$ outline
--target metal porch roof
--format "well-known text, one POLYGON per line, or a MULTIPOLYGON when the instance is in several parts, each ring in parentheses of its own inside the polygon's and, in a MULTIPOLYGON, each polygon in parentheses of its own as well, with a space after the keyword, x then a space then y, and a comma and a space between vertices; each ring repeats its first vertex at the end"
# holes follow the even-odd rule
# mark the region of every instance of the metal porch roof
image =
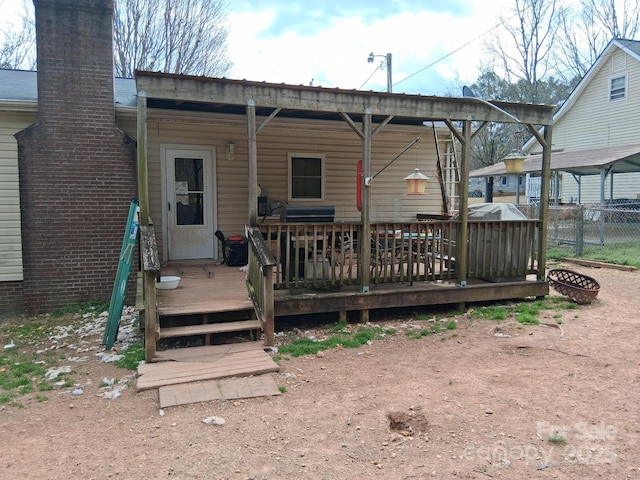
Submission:
MULTIPOLYGON (((613 146, 578 151, 551 153, 551 170, 567 172, 578 176, 591 175, 599 175, 603 168, 611 167, 611 173, 621 173, 640 172, 640 143, 631 145, 613 146)), ((503 161, 493 165, 470 171, 469 178, 497 176, 507 175, 503 161)), ((522 173, 541 174, 542 154, 529 156, 524 162, 522 173)))

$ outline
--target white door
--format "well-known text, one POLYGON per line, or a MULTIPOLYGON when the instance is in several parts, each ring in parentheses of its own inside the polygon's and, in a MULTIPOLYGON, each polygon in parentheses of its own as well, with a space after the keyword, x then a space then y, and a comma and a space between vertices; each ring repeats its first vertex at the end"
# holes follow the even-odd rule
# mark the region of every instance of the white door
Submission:
POLYGON ((214 151, 186 147, 168 147, 164 149, 166 188, 166 218, 169 260, 208 259, 217 257, 217 242, 214 234, 215 230, 214 151))

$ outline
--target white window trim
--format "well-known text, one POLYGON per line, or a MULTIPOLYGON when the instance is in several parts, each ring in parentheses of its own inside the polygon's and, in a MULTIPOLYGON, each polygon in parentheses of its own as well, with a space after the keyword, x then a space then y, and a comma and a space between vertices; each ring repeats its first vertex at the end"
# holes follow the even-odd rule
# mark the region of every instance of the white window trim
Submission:
POLYGON ((294 202, 298 201, 305 202, 317 202, 324 201, 325 195, 326 174, 325 171, 325 155, 316 153, 294 152, 296 153, 288 153, 288 159, 287 163, 288 171, 288 202, 294 202), (292 159, 300 157, 307 158, 316 158, 320 160, 321 164, 321 198, 293 198, 292 193, 292 159))
POLYGON ((628 77, 626 73, 621 75, 619 74, 610 76, 608 84, 609 88, 608 89, 608 97, 610 102, 614 102, 626 100, 628 96, 628 77), (619 98, 611 98, 613 89, 612 90, 612 85, 613 81, 620 78, 624 78, 624 95, 619 98))

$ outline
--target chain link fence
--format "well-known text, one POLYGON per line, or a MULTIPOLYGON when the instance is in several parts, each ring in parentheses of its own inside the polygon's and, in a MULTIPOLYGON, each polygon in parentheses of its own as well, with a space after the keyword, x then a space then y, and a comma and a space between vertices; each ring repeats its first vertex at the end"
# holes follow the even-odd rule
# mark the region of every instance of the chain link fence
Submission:
MULTIPOLYGON (((549 206, 547 249, 556 257, 563 255, 590 258, 598 260, 612 261, 616 263, 640 265, 640 201, 624 200, 615 200, 602 204, 587 204, 571 206, 549 206)), ((519 205, 520 210, 529 218, 537 218, 539 205, 519 205)))

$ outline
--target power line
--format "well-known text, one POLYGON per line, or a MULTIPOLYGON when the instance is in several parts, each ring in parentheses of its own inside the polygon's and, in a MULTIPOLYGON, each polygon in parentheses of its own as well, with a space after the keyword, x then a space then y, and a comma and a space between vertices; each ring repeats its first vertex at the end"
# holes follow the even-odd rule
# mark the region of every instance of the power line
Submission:
POLYGON ((450 52, 430 64, 415 72, 394 83, 394 85, 399 84, 412 77, 421 73, 427 69, 430 68, 456 53, 464 48, 500 27, 512 19, 519 15, 516 12, 514 15, 508 18, 503 20, 495 26, 450 52))
POLYGON ((359 90, 361 90, 369 81, 377 71, 381 68, 382 64, 382 61, 373 71, 371 74, 365 81, 358 89, 359 90))

